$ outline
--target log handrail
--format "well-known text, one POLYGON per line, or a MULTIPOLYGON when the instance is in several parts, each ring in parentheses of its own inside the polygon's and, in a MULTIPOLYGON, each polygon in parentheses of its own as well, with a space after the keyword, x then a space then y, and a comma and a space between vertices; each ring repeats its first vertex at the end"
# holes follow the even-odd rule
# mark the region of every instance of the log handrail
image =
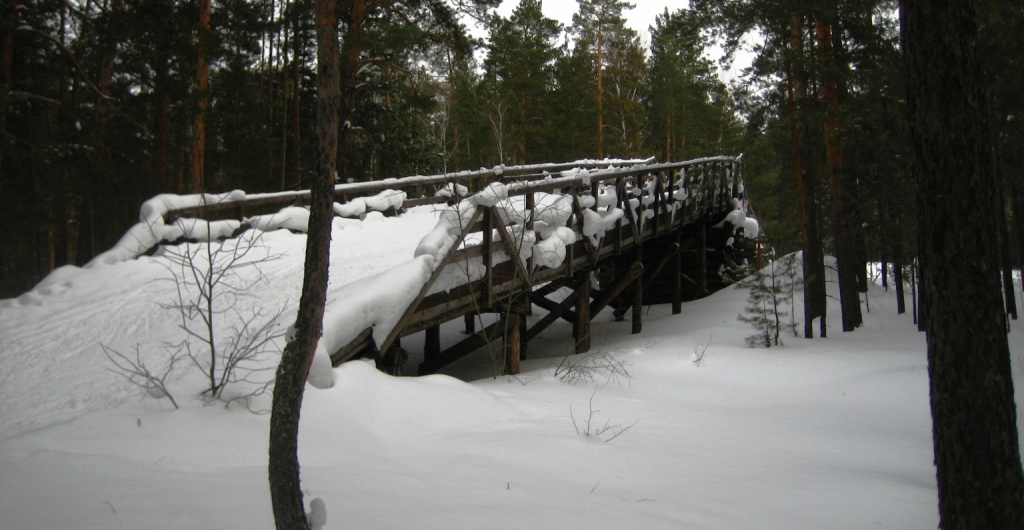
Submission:
MULTIPOLYGON (((640 167, 600 169, 570 176, 546 176, 541 180, 525 179, 506 183, 507 197, 524 196, 526 228, 531 229, 538 209, 533 193, 558 190, 572 197, 572 207, 567 225, 578 235, 578 243, 567 246, 565 258, 558 267, 536 269, 532 258, 525 265, 519 257, 515 243, 506 225, 514 225, 516 221, 503 222, 492 207, 481 205, 459 234, 456 241, 394 328, 379 347, 383 352, 404 335, 420 330, 469 312, 492 311, 503 304, 506 297, 525 287, 529 292, 534 286, 562 278, 568 279, 577 270, 592 269, 600 261, 629 248, 635 248, 639 262, 643 240, 671 230, 673 225, 684 225, 712 212, 727 208, 731 198, 737 197, 739 186, 737 180, 741 157, 714 157, 669 164, 651 164, 640 167), (624 215, 612 230, 613 242, 592 247, 590 239, 582 233, 582 209, 579 200, 586 193, 594 198, 596 207, 599 183, 606 182, 616 187, 617 200, 612 206, 624 210, 624 215), (466 283, 446 293, 428 294, 444 269, 473 258, 481 259, 485 271, 479 279, 466 278, 466 283), (653 209, 654 219, 650 226, 645 226, 645 211, 653 209), (493 258, 496 252, 506 252, 508 260, 498 262, 493 258), (677 199, 676 190, 686 191, 686 199, 677 199), (466 238, 474 232, 479 234, 471 245, 466 238), (630 205, 631 198, 640 200, 636 210, 630 205), (623 228, 629 233, 628 239, 622 237, 623 228), (651 198, 651 205, 644 205, 645 198, 651 198), (675 203, 682 203, 682 207, 672 209, 675 203), (574 255, 573 248, 584 251, 574 255)), ((631 271, 623 281, 640 283, 641 267, 631 271)), ((360 348, 350 348, 331 357, 335 364, 360 348)), ((667 258, 655 269, 666 267, 667 258)), ((603 293, 602 300, 613 294, 603 293)))
MULTIPOLYGON (((573 162, 513 166, 438 174, 426 176, 420 175, 371 181, 342 183, 335 185, 335 196, 346 202, 350 199, 388 190, 401 190, 421 188, 426 186, 482 180, 488 184, 502 179, 520 181, 527 181, 543 179, 554 173, 578 168, 595 169, 622 166, 632 167, 653 164, 657 160, 653 157, 646 159, 622 160, 584 160, 573 162)), ((242 199, 227 199, 213 204, 167 210, 166 216, 170 218, 180 217, 186 214, 210 212, 257 205, 291 203, 310 199, 310 189, 262 193, 248 194, 242 199)))
MULTIPOLYGON (((532 192, 568 188, 588 180, 591 184, 621 177, 632 177, 656 175, 663 171, 684 170, 684 180, 687 167, 721 164, 738 164, 743 155, 735 156, 718 156, 671 163, 656 163, 655 159, 583 161, 564 163, 502 167, 425 176, 413 176, 364 182, 344 183, 335 185, 335 197, 343 203, 355 198, 390 190, 422 189, 426 186, 453 183, 482 181, 487 184, 506 180, 509 184, 509 195, 520 195, 532 192), (586 175, 564 176, 553 176, 558 173, 573 169, 589 170, 586 175)), ((169 220, 191 214, 198 214, 270 204, 288 204, 306 200, 310 197, 310 190, 248 194, 239 199, 230 198, 211 204, 166 210, 165 219, 169 220)), ((433 198, 411 197, 406 200, 402 207, 432 202, 433 198)), ((726 188, 726 183, 722 182, 722 188, 726 188)))

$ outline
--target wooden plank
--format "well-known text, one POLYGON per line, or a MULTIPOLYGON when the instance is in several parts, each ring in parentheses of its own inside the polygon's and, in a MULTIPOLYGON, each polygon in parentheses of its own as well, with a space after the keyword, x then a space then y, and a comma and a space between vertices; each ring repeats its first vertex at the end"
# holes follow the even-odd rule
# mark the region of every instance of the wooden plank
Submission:
POLYGON ((643 309, 642 305, 643 299, 643 274, 638 274, 635 280, 636 284, 633 293, 632 316, 632 334, 638 334, 642 332, 642 313, 643 309))
POLYGON ((671 279, 672 298, 671 299, 672 315, 681 314, 682 292, 682 230, 676 231, 676 240, 675 244, 676 248, 672 262, 671 279))
MULTIPOLYGON (((524 186, 517 186, 513 191, 514 195, 533 191, 547 191, 567 187, 563 179, 554 184, 544 180, 552 174, 567 169, 582 167, 599 169, 587 176, 592 183, 663 170, 685 168, 712 162, 723 164, 736 162, 738 157, 714 157, 674 163, 652 165, 653 159, 627 162, 631 167, 614 169, 602 169, 602 163, 580 163, 548 164, 505 168, 501 170, 502 177, 507 177, 519 175, 528 180, 524 186)), ((469 172, 452 173, 429 176, 417 176, 376 181, 336 184, 333 194, 346 202, 353 197, 371 195, 386 190, 400 190, 432 185, 442 185, 451 182, 463 182, 471 189, 479 189, 475 181, 490 183, 496 180, 497 173, 494 169, 469 172)), ((297 191, 247 195, 243 200, 224 201, 200 208, 184 208, 167 211, 167 216, 177 217, 201 211, 216 211, 234 208, 243 203, 247 207, 272 204, 300 204, 310 197, 309 189, 297 191)), ((576 179, 582 182, 582 176, 576 179)))
MULTIPOLYGON (((550 313, 552 312, 559 311, 560 303, 557 303, 535 293, 531 293, 529 298, 532 303, 544 309, 550 313)), ((575 324, 576 318, 575 313, 571 311, 561 313, 563 314, 562 318, 571 324, 575 324)), ((570 296, 575 296, 575 293, 570 296)))
POLYGON ((407 352, 401 346, 400 339, 395 339, 384 352, 380 356, 377 363, 378 369, 393 376, 402 376, 402 369, 408 358, 407 352))
POLYGON ((670 263, 672 259, 680 253, 680 247, 678 243, 673 242, 669 247, 669 251, 659 261, 655 268, 647 273, 644 278, 645 285, 653 282, 653 279, 657 277, 668 263, 670 263))
POLYGON ((642 197, 638 208, 638 212, 635 213, 630 203, 630 199, 626 198, 624 201, 625 210, 630 230, 632 234, 634 244, 636 248, 637 261, 642 261, 641 237, 637 220, 637 213, 642 214, 642 197))
POLYGON ((533 293, 541 296, 545 297, 553 293, 566 285, 563 279, 557 279, 547 283, 538 288, 533 290, 533 293))
POLYGON ((502 242, 507 254, 514 265, 516 272, 524 285, 530 286, 531 282, 530 274, 526 270, 519 256, 519 252, 506 228, 497 216, 497 213, 491 208, 492 222, 498 233, 500 241, 502 242))
POLYGON ((421 197, 414 199, 410 199, 403 202, 401 206, 404 209, 422 205, 447 203, 449 199, 446 197, 421 197))
POLYGON ((575 301, 582 293, 580 286, 575 286, 574 292, 551 310, 526 332, 526 341, 531 340, 537 336, 553 323, 560 318, 565 318, 565 314, 570 312, 569 308, 575 303, 575 301))
POLYGON ((496 331, 504 331, 505 318, 501 318, 496 322, 486 327, 480 332, 470 336, 440 353, 431 360, 425 360, 419 367, 419 375, 426 375, 434 373, 442 367, 482 347, 498 338, 496 331))
POLYGON ((636 279, 643 274, 644 266, 639 262, 635 262, 625 274, 623 274, 612 288, 601 292, 597 298, 591 303, 590 312, 592 315, 596 315, 609 305, 613 299, 621 293, 628 287, 633 284, 636 279))
MULTIPOLYGON (((525 193, 525 207, 528 218, 526 222, 526 230, 529 232, 533 232, 535 228, 536 208, 535 194, 532 192, 525 193)), ((527 259, 526 268, 531 286, 533 285, 533 273, 535 269, 535 261, 532 255, 527 259)), ((532 308, 528 313, 528 314, 532 312, 532 308)))
POLYGON ((429 359, 439 354, 440 352, 440 325, 428 327, 425 331, 424 356, 425 359, 429 359))
POLYGON ((597 258, 593 245, 589 237, 583 235, 583 227, 584 219, 578 197, 575 193, 572 198, 572 206, 574 215, 577 221, 577 226, 572 229, 579 234, 583 241, 584 247, 590 263, 591 267, 597 266, 596 265, 597 258))
MULTIPOLYGON (((440 275, 445 267, 456 254, 450 252, 435 269, 427 280, 383 343, 379 347, 380 351, 385 351, 390 347, 391 343, 397 339, 405 326, 409 323, 421 302, 430 288, 440 275)), ((451 249, 456 249, 461 245, 468 233, 463 231, 452 245, 451 249)), ((477 209, 468 224, 472 225, 483 213, 481 209, 477 209)))
POLYGON ((706 230, 706 225, 703 221, 699 223, 698 230, 697 252, 698 264, 697 262, 698 276, 697 280, 698 286, 698 296, 703 298, 707 293, 707 260, 706 249, 707 245, 706 230))
POLYGON ((579 293, 576 297, 576 323, 574 327, 574 335, 575 353, 584 353, 589 351, 591 346, 591 329, 590 324, 592 316, 590 310, 590 290, 591 285, 588 271, 584 271, 581 275, 583 277, 579 289, 579 293))
MULTIPOLYGON (((614 255, 617 257, 621 255, 622 247, 622 217, 616 220, 614 239, 613 243, 614 247, 614 255)), ((616 180, 616 207, 625 210, 624 202, 625 186, 624 179, 620 178, 616 180)))
MULTIPOLYGON (((483 240, 482 244, 483 252, 483 263, 485 268, 484 279, 484 285, 483 308, 491 308, 493 304, 493 294, 492 290, 493 276, 493 271, 492 226, 493 216, 489 214, 483 216, 483 227, 482 232, 483 240)), ((490 208, 480 207, 478 211, 490 208)))
POLYGON ((372 349, 373 347, 372 333, 373 331, 372 327, 368 327, 361 332, 350 342, 336 352, 329 356, 334 367, 362 352, 372 349))
POLYGON ((522 352, 521 349, 524 342, 523 332, 524 314, 513 306, 507 313, 505 330, 503 343, 505 356, 504 375, 517 375, 520 370, 519 364, 522 352))

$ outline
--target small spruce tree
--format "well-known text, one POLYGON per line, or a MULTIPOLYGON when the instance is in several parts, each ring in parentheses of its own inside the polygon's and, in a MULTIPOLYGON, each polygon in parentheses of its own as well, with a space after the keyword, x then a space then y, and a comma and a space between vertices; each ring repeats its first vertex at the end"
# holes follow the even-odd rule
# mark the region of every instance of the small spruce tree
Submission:
POLYGON ((749 290, 748 302, 742 313, 738 316, 738 320, 751 325, 757 332, 747 337, 745 342, 751 347, 763 346, 767 348, 780 345, 780 332, 783 325, 782 320, 788 313, 782 308, 791 294, 787 292, 776 269, 776 263, 772 262, 768 267, 755 271, 749 276, 738 284, 738 288, 745 288, 749 290))

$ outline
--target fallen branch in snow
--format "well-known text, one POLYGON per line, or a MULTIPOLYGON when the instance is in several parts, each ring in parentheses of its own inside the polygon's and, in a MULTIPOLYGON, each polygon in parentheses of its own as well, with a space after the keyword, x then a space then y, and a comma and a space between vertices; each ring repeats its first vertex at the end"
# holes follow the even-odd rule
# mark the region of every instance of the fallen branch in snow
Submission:
POLYGON ((637 424, 638 420, 627 426, 620 424, 610 425, 611 418, 607 419, 604 424, 598 427, 593 422, 595 414, 599 412, 594 410, 593 405, 593 401, 597 391, 601 387, 595 387, 594 391, 591 396, 588 403, 589 411, 585 423, 582 428, 578 425, 571 404, 570 407, 570 414, 573 425, 578 435, 588 436, 586 437, 594 436, 602 439, 606 443, 613 440, 637 424), (606 433, 612 433, 608 438, 601 437, 606 433))
POLYGON ((709 335, 707 342, 697 342, 694 346, 694 357, 693 361, 696 366, 701 366, 705 354, 708 348, 713 344, 712 340, 713 336, 709 335))
POLYGON ((135 360, 118 351, 100 344, 105 356, 115 368, 107 368, 112 372, 119 375, 138 387, 146 391, 148 395, 157 399, 165 397, 169 399, 175 409, 179 408, 178 404, 167 388, 165 383, 167 378, 173 370, 175 364, 185 356, 179 352, 171 352, 166 364, 160 372, 155 372, 148 367, 142 359, 139 344, 135 346, 135 360))
POLYGON ((554 376, 565 382, 572 384, 580 382, 589 383, 594 382, 600 377, 605 379, 603 386, 613 381, 621 387, 623 380, 630 381, 632 377, 628 370, 630 363, 616 358, 612 353, 600 350, 580 355, 566 355, 555 369, 554 376))

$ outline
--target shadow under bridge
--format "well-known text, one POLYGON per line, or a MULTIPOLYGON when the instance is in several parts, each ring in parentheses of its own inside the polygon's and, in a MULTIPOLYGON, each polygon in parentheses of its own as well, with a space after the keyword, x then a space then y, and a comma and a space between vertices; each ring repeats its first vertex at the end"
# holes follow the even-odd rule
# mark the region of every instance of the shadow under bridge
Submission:
POLYGON ((676 163, 640 164, 619 168, 567 170, 555 175, 516 176, 496 174, 490 182, 475 186, 479 191, 451 205, 443 216, 448 237, 438 265, 382 344, 375 344, 369 327, 330 357, 335 365, 358 356, 373 356, 382 370, 399 376, 409 360, 400 339, 422 331, 424 359, 417 369, 420 375, 429 374, 492 343, 500 341, 505 374, 518 374, 520 360, 526 356, 528 342, 560 319, 571 323, 576 353, 590 350, 591 318, 610 305, 619 319, 630 313, 633 334, 642 332, 643 305, 671 302, 673 314, 678 314, 684 301, 699 298, 725 286, 730 280, 722 271, 737 260, 755 259, 757 245, 739 245, 747 228, 741 157, 720 156, 676 163), (441 324, 462 318, 468 335, 456 344, 441 349, 441 324), (495 313, 498 320, 477 331, 477 314, 495 313), (537 309, 547 312, 528 326, 526 317, 537 309))

